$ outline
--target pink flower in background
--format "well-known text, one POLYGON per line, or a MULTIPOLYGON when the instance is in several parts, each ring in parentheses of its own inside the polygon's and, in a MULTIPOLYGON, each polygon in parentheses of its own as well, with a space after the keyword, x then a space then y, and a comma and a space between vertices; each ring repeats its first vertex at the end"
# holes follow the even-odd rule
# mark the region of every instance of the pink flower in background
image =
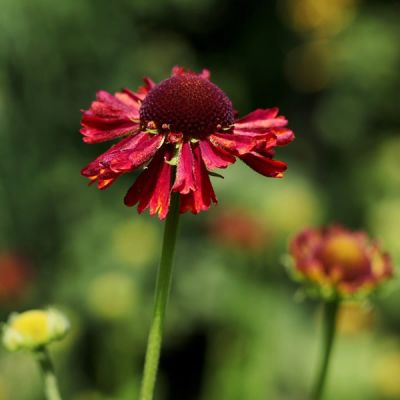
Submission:
POLYGON ((86 166, 82 171, 82 175, 97 183, 99 189, 106 189, 120 176, 140 168, 144 168, 127 193, 124 200, 127 206, 137 206, 139 212, 149 209, 151 215, 157 214, 161 220, 167 216, 172 192, 180 193, 180 212, 198 213, 209 208, 211 203, 217 201, 209 176, 215 169, 227 167, 239 158, 254 170, 267 177, 282 177, 287 167, 285 163, 273 159, 275 147, 286 145, 294 139, 294 133, 286 127, 288 121, 282 116, 278 116, 278 108, 259 109, 240 119, 235 119, 235 112, 231 102, 224 92, 209 80, 209 73, 206 69, 199 74, 187 71, 180 67, 174 67, 171 77, 156 84, 146 77, 145 84, 136 92, 126 89, 113 95, 101 90, 89 109, 83 112, 81 133, 85 142, 90 144, 120 138, 119 142, 86 166))
POLYGON ((298 277, 310 283, 315 287, 321 289, 327 296, 348 296, 369 293, 381 283, 392 276, 394 272, 392 263, 388 254, 383 252, 375 241, 371 241, 364 232, 354 232, 337 225, 333 225, 322 229, 306 229, 295 236, 290 245, 290 253, 293 259, 293 268, 298 277))

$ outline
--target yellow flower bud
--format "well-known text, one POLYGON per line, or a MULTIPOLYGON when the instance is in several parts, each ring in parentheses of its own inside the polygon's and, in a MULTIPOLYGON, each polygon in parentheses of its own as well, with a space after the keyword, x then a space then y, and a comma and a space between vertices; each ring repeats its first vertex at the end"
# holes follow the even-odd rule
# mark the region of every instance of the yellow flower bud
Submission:
POLYGON ((62 313, 55 309, 50 308, 46 310, 31 310, 20 313, 14 313, 10 315, 8 322, 4 325, 2 339, 5 348, 10 351, 14 351, 22 349, 35 350, 48 344, 55 340, 63 338, 68 331, 70 326, 68 319, 62 313))

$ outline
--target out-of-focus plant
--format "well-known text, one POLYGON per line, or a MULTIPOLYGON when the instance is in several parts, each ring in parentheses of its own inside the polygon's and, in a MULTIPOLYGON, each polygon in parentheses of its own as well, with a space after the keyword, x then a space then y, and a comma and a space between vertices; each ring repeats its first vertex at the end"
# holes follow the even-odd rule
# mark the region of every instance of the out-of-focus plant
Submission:
POLYGON ((394 272, 392 262, 389 255, 381 250, 377 242, 370 240, 364 232, 354 232, 337 225, 333 225, 322 229, 306 229, 297 234, 290 244, 290 253, 291 257, 290 272, 294 279, 302 283, 304 293, 322 300, 324 305, 324 336, 323 349, 320 369, 312 394, 312 400, 320 400, 322 397, 336 331, 336 325, 339 308, 343 301, 364 299, 373 292, 384 282, 391 278, 394 272))
POLYGON ((30 265, 22 256, 18 255, 14 252, 4 252, 0 254, 0 304, 20 301, 26 294, 29 289, 30 283, 31 285, 32 271, 30 265))
POLYGON ((45 395, 47 400, 61 400, 58 384, 53 365, 47 347, 52 342, 62 339, 67 333, 70 327, 68 319, 59 311, 53 308, 45 310, 31 310, 20 313, 15 313, 11 314, 7 322, 3 327, 2 338, 3 344, 6 349, 10 351, 26 350, 31 352, 37 360, 43 375, 45 395))
POLYGON ((268 242, 269 237, 269 233, 266 227, 260 223, 260 221, 246 210, 237 208, 224 211, 218 214, 216 212, 210 223, 210 232, 212 239, 228 248, 252 252, 257 252, 264 248, 268 242))

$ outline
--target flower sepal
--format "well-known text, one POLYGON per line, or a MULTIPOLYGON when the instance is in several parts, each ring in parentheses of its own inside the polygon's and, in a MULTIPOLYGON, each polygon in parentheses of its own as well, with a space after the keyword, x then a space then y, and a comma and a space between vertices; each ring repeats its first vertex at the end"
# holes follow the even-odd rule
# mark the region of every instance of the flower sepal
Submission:
POLYGON ((179 162, 181 145, 175 145, 172 156, 169 160, 166 158, 164 158, 164 162, 170 165, 171 166, 175 167, 177 166, 179 162))

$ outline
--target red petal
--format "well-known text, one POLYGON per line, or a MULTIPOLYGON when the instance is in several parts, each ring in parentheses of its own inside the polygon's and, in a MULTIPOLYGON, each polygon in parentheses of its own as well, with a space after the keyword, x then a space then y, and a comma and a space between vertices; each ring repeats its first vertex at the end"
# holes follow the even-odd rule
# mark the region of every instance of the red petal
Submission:
POLYGON ((254 152, 247 154, 240 157, 247 165, 257 172, 265 176, 270 177, 274 177, 279 178, 283 177, 283 172, 287 169, 287 165, 283 162, 279 161, 266 157, 254 152))
POLYGON ((140 99, 138 101, 136 94, 132 91, 126 88, 121 92, 119 92, 115 93, 115 98, 116 98, 120 101, 128 106, 133 108, 138 111, 134 114, 138 120, 139 117, 140 99))
POLYGON ((265 134, 256 133, 255 130, 253 132, 249 132, 238 130, 235 127, 233 134, 238 135, 247 136, 255 138, 258 142, 256 146, 252 149, 260 153, 267 155, 274 155, 270 152, 277 146, 284 146, 293 141, 295 137, 293 131, 287 128, 276 128, 264 129, 265 134))
POLYGON ((124 201, 127 206, 133 206, 138 203, 138 212, 141 213, 149 207, 150 215, 158 213, 159 219, 165 219, 168 213, 170 202, 172 170, 172 166, 164 161, 171 159, 172 152, 169 147, 164 146, 156 155, 147 168, 142 172, 126 194, 124 201))
POLYGON ((125 93, 118 93, 118 92, 113 95, 105 91, 98 91, 96 97, 96 101, 93 103, 91 108, 98 116, 112 118, 125 118, 129 120, 133 119, 137 119, 139 116, 139 104, 131 98, 125 93))
POLYGON ((190 192, 196 190, 193 171, 194 167, 194 160, 190 142, 184 142, 180 149, 179 158, 177 166, 175 182, 172 188, 174 192, 178 192, 182 194, 186 194, 190 192))
POLYGON ((201 156, 200 148, 197 146, 193 149, 194 157, 194 174, 197 190, 190 192, 189 194, 181 195, 180 208, 180 212, 183 213, 189 211, 195 214, 206 210, 210 207, 211 201, 216 204, 217 200, 207 171, 201 156))
POLYGON ((199 142, 202 158, 207 168, 207 169, 211 170, 217 168, 225 168, 236 161, 235 157, 221 149, 218 148, 213 145, 207 140, 203 140, 199 142))
POLYGON ((186 69, 183 67, 181 67, 177 65, 173 67, 171 73, 172 76, 176 76, 185 75, 186 73, 186 69))
POLYGON ((210 71, 207 69, 203 69, 201 73, 198 74, 192 71, 179 66, 174 66, 172 69, 172 76, 180 76, 188 74, 196 75, 204 79, 209 80, 210 78, 210 71))
POLYGON ((250 131, 258 130, 258 133, 263 133, 264 129, 274 128, 278 128, 286 126, 288 122, 286 118, 282 116, 277 116, 280 109, 276 108, 269 109, 258 109, 252 112, 244 117, 240 119, 235 122, 235 130, 239 130, 250 131))
POLYGON ((144 133, 143 132, 131 138, 126 145, 121 148, 119 153, 110 163, 110 169, 116 172, 126 172, 131 171, 142 165, 152 158, 155 153, 163 143, 164 136, 160 135, 155 135, 144 133))
POLYGON ((88 143, 95 143, 113 139, 136 131, 139 127, 139 106, 137 102, 126 93, 118 93, 114 96, 104 91, 97 92, 97 99, 91 105, 90 109, 83 112, 81 124, 82 126, 81 132, 84 137, 83 140, 88 143))
POLYGON ((146 91, 146 93, 156 86, 155 82, 151 79, 149 77, 145 77, 144 80, 145 84, 146 85, 139 88, 139 91, 143 92, 146 91))
POLYGON ((203 69, 201 73, 198 74, 199 77, 204 78, 202 79, 210 80, 210 71, 207 69, 203 69))
POLYGON ((228 133, 226 134, 219 133, 215 133, 209 136, 209 140, 213 145, 226 151, 231 154, 236 155, 236 156, 248 153, 254 149, 259 144, 267 139, 267 135, 258 135, 254 136, 250 135, 245 135, 228 133))
POLYGON ((143 101, 149 91, 156 85, 150 78, 146 77, 144 79, 145 85, 138 88, 137 92, 134 92, 129 89, 124 88, 123 92, 128 94, 131 98, 138 102, 139 102, 143 101))
POLYGON ((131 121, 127 122, 111 120, 98 120, 97 117, 92 117, 88 115, 85 115, 82 120, 82 125, 84 126, 80 131, 83 136, 84 136, 83 141, 90 144, 97 143, 110 140, 136 132, 139 128, 139 124, 131 121))
POLYGON ((293 131, 287 128, 277 128, 272 130, 277 139, 277 145, 279 146, 283 146, 289 143, 294 140, 295 136, 293 131))
POLYGON ((252 136, 257 137, 263 134, 268 135, 267 141, 265 143, 261 143, 257 146, 256 150, 261 153, 268 152, 276 146, 282 146, 287 144, 294 140, 294 134, 290 129, 286 128, 287 122, 286 118, 282 116, 277 116, 278 112, 278 108, 273 108, 271 109, 259 109, 249 114, 243 118, 235 122, 233 133, 235 134, 252 136))
POLYGON ((129 172, 147 162, 152 157, 163 142, 163 135, 152 135, 141 131, 139 134, 124 139, 112 147, 89 164, 81 171, 82 175, 94 181, 98 181, 98 187, 102 189, 109 186, 115 179, 123 173, 129 172))

